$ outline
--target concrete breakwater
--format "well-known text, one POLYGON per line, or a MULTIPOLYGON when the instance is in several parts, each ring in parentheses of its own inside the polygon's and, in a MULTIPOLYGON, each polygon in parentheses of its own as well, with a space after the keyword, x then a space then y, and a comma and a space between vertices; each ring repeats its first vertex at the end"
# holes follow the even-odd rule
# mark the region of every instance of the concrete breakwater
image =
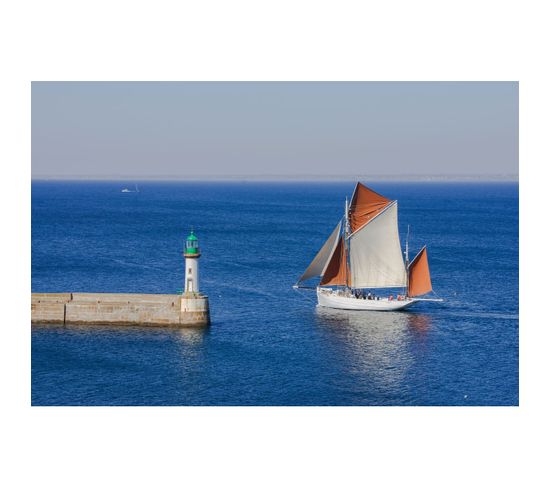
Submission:
POLYGON ((194 326, 204 326, 210 324, 208 297, 198 293, 186 293, 182 295, 152 294, 98 293, 33 293, 31 297, 31 324, 79 324, 102 325, 133 325, 187 327, 194 326))

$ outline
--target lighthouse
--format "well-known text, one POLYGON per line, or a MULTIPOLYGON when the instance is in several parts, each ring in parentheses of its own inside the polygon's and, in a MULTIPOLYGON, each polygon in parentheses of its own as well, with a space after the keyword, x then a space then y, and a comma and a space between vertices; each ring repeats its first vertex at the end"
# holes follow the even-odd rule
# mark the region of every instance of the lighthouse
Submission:
POLYGON ((185 260, 185 277, 184 292, 181 298, 181 302, 180 317, 188 323, 195 323, 203 325, 210 323, 209 302, 208 297, 200 292, 199 283, 199 265, 200 251, 199 242, 192 229, 190 236, 186 237, 183 253, 185 260))
POLYGON ((192 230, 185 242, 185 246, 183 254, 185 259, 185 282, 184 291, 186 295, 199 293, 199 265, 198 261, 200 257, 199 241, 192 230))

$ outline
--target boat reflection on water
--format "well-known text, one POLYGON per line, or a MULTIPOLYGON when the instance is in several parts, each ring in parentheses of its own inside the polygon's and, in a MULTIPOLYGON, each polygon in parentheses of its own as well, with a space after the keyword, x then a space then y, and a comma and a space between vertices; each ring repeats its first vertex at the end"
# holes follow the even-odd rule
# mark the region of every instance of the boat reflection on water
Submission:
POLYGON ((405 314, 407 317, 409 330, 413 333, 419 338, 424 339, 431 327, 431 320, 430 316, 422 314, 405 314))
POLYGON ((392 394, 402 390, 403 382, 408 371, 414 364, 418 356, 425 352, 426 342, 431 326, 431 319, 428 315, 400 312, 372 312, 345 310, 337 310, 324 307, 316 307, 316 321, 321 332, 328 335, 330 346, 336 348, 337 359, 346 362, 345 368, 357 375, 357 380, 373 386, 382 393, 392 394))

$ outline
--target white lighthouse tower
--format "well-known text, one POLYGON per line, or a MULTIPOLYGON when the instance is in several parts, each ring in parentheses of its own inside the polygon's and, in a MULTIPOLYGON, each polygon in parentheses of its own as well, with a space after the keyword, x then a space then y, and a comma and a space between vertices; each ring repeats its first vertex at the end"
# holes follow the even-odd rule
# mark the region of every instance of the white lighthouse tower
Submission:
POLYGON ((193 231, 191 231, 190 235, 187 237, 183 254, 185 258, 185 283, 184 289, 185 295, 195 294, 199 294, 199 265, 198 261, 200 257, 200 249, 198 240, 193 231))
POLYGON ((181 298, 181 309, 180 320, 185 320, 186 324, 210 324, 209 302, 208 297, 200 292, 199 283, 199 262, 200 254, 199 241, 192 230, 185 242, 183 253, 185 260, 185 277, 184 292, 181 298))

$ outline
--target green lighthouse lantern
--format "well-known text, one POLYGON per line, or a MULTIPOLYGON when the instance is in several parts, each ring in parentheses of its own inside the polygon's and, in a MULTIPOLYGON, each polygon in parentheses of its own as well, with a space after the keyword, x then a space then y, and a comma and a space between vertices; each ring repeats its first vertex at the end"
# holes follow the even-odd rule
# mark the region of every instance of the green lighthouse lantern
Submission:
POLYGON ((187 238, 185 244, 185 248, 184 252, 185 256, 193 257, 197 257, 200 255, 199 242, 193 231, 192 230, 190 234, 187 238))

